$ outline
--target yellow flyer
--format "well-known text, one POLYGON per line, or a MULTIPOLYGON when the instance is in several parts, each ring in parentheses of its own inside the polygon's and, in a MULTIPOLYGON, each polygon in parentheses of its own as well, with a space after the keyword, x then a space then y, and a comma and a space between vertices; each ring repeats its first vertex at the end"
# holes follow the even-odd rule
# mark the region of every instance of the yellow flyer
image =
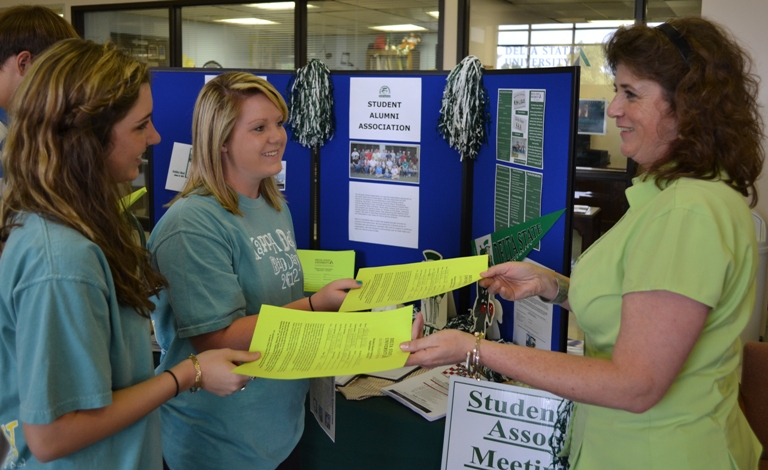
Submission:
POLYGON ((341 306, 340 311, 352 311, 365 310, 383 306, 395 305, 427 298, 457 289, 473 283, 480 279, 480 273, 488 269, 488 255, 483 255, 371 268, 360 268, 356 279, 363 282, 361 288, 350 290, 341 306))
POLYGON ((297 250, 304 274, 304 292, 316 292, 329 283, 335 280, 354 277, 354 270, 355 254, 354 250, 338 251, 316 250, 297 250))
POLYGON ((250 351, 260 351, 262 355, 260 360, 238 366, 233 372, 251 376, 276 379, 294 379, 324 377, 367 373, 404 367, 408 354, 400 350, 399 343, 410 340, 412 317, 412 307, 408 306, 399 309, 381 312, 313 312, 263 305, 250 347, 250 351))

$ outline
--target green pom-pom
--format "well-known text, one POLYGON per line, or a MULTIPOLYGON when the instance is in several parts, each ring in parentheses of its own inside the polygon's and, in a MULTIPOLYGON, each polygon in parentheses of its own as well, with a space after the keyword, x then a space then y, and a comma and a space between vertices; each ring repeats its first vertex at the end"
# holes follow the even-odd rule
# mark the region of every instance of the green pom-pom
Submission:
POLYGON ((289 124, 293 132, 293 139, 306 147, 322 146, 326 141, 332 138, 335 128, 335 120, 333 108, 333 89, 330 77, 330 71, 323 63, 316 59, 312 59, 307 65, 297 70, 289 85, 289 109, 290 115, 289 124))
POLYGON ((438 130, 451 147, 459 151, 462 161, 465 157, 472 159, 476 158, 482 144, 486 142, 491 118, 488 93, 483 84, 482 78, 484 69, 479 59, 474 56, 469 56, 464 59, 449 74, 443 94, 438 125, 438 130))

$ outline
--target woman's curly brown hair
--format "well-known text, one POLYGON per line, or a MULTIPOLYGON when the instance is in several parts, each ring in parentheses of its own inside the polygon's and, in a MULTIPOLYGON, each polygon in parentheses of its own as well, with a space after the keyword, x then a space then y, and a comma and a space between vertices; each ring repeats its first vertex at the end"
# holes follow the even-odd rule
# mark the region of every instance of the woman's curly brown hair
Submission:
POLYGON ((141 315, 148 316, 155 306, 150 300, 165 284, 164 278, 151 267, 149 251, 134 242, 131 225, 123 214, 118 185, 108 172, 106 160, 112 149, 112 137, 114 125, 124 118, 136 103, 143 85, 150 83, 150 75, 147 67, 118 50, 113 44, 101 45, 86 40, 70 39, 56 43, 37 59, 14 95, 11 109, 13 118, 2 156, 6 182, 0 207, 0 254, 21 213, 35 213, 76 230, 99 247, 107 258, 119 303, 133 307, 141 315))
POLYGON ((684 177, 712 180, 722 177, 725 182, 745 196, 752 195, 751 207, 757 203, 757 193, 754 184, 763 167, 764 153, 761 143, 764 133, 757 100, 759 79, 752 71, 752 59, 724 28, 702 18, 681 18, 668 21, 689 44, 692 50, 686 61, 673 43, 661 30, 641 24, 620 28, 604 47, 607 63, 614 73, 619 65, 626 66, 636 77, 652 80, 660 84, 670 106, 670 111, 677 118, 678 136, 669 145, 667 154, 647 168, 647 175, 655 176, 659 185, 684 177))

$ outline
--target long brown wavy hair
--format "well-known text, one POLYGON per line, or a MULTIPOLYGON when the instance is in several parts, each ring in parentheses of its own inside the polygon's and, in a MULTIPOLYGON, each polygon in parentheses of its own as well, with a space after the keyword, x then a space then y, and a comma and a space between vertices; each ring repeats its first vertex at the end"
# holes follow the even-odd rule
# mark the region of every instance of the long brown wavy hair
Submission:
MULTIPOLYGON (((222 148, 229 138, 239 115, 244 100, 253 95, 263 94, 280 110, 286 122, 289 115, 288 107, 279 92, 266 80, 246 72, 229 72, 217 76, 204 85, 196 101, 193 116, 192 135, 193 145, 189 177, 184 188, 168 205, 192 194, 213 195, 224 208, 235 215, 243 215, 238 206, 238 196, 235 190, 225 181, 222 160, 222 148)), ((259 193, 269 205, 278 211, 282 210, 281 203, 284 199, 273 177, 261 179, 259 193)))
POLYGON ((163 277, 151 267, 149 252, 134 241, 131 226, 122 212, 118 185, 107 171, 106 159, 111 150, 113 128, 137 102, 142 85, 149 83, 150 76, 146 67, 118 50, 112 45, 100 45, 80 39, 71 39, 56 43, 36 60, 15 94, 11 108, 12 119, 2 159, 6 182, 0 207, 0 251, 16 224, 17 214, 24 212, 35 213, 76 230, 101 248, 109 264, 119 303, 133 307, 141 315, 148 316, 154 305, 148 298, 166 284, 163 277))
POLYGON ((764 132, 757 99, 759 79, 752 71, 752 59, 723 27, 701 18, 680 18, 668 21, 682 36, 692 50, 686 61, 673 43, 661 30, 640 24, 620 28, 604 47, 607 62, 614 73, 619 65, 625 66, 637 77, 655 81, 662 87, 671 111, 677 119, 678 135, 670 144, 666 155, 647 168, 647 175, 655 176, 659 185, 684 177, 711 180, 720 178, 744 196, 751 196, 751 208, 757 203, 756 181, 762 169, 765 155, 761 143, 764 132))

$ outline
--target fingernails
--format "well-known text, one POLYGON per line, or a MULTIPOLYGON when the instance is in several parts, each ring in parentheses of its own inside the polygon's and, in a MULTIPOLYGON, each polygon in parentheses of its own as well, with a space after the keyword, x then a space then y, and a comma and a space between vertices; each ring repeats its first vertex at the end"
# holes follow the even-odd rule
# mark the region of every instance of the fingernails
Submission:
POLYGON ((408 351, 409 349, 409 344, 407 343, 401 343, 400 345, 400 349, 403 351, 408 351))
POLYGON ((359 280, 356 281, 358 285, 362 285, 363 282, 359 280))

